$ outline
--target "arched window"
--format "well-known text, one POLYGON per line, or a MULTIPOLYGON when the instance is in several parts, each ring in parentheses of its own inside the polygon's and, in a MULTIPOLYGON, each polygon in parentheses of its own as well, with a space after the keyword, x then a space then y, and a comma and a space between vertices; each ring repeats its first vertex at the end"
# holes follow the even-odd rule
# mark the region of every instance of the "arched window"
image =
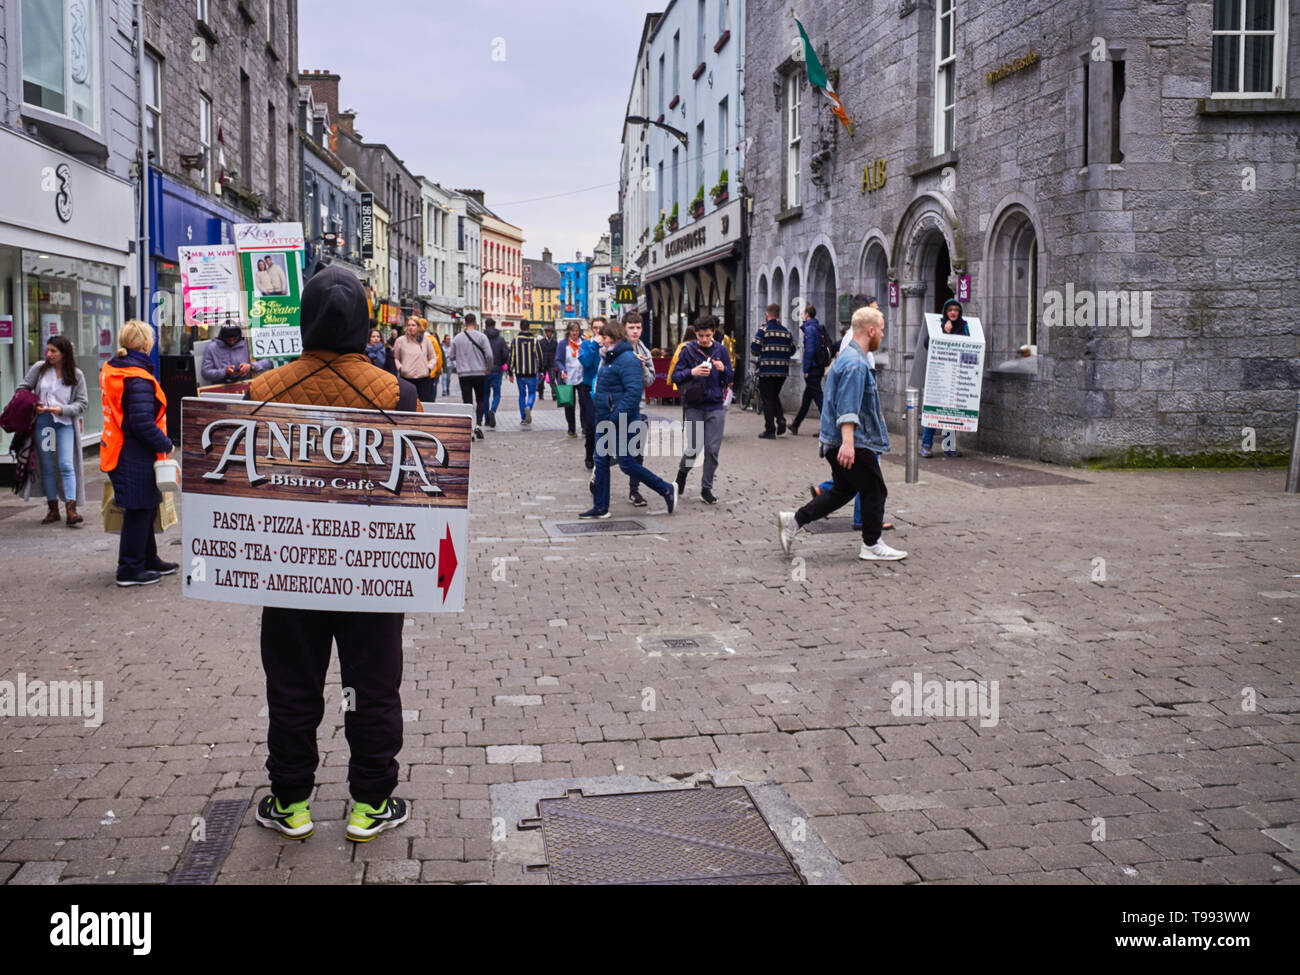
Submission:
MULTIPOLYGON (((779 268, 772 273, 771 294, 769 304, 776 304, 782 309, 786 308, 785 300, 784 281, 783 272, 779 268)), ((766 317, 766 311, 764 311, 764 317, 766 317)))
POLYGON ((890 340, 889 328, 890 320, 890 311, 888 303, 889 284, 888 279, 888 259, 883 246, 878 240, 873 240, 864 253, 859 272, 859 291, 854 297, 855 308, 866 304, 869 299, 875 298, 886 322, 886 332, 881 344, 882 351, 888 348, 890 340))
MULTIPOLYGON (((836 270, 829 250, 823 245, 816 248, 809 266, 808 299, 815 307, 818 319, 826 327, 828 334, 833 337, 837 335, 836 323, 838 316, 837 298, 838 294, 836 270)), ((797 318, 802 322, 802 312, 797 318)))
POLYGON ((993 362, 1019 357, 1023 346, 1036 353, 1041 289, 1037 235, 1032 219, 1024 208, 1017 205, 1007 209, 996 222, 990 237, 990 256, 988 276, 990 322, 986 328, 993 362))
POLYGON ((756 321, 760 322, 764 320, 765 314, 764 310, 769 302, 768 295, 768 281, 766 275, 760 275, 758 279, 756 290, 757 308, 756 321))
POLYGON ((785 309, 782 319, 783 323, 793 330, 797 329, 802 319, 802 311, 804 300, 800 292, 800 280, 798 268, 791 268, 789 272, 785 309))

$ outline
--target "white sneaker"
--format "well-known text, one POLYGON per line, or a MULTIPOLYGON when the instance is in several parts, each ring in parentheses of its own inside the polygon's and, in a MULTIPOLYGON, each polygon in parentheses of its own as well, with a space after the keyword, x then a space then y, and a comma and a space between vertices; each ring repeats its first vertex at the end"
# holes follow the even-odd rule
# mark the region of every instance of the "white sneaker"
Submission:
POLYGON ((891 547, 879 540, 873 545, 869 546, 864 543, 861 547, 859 554, 859 559, 866 560, 892 561, 904 559, 908 553, 891 547))
POLYGON ((795 512, 783 511, 778 513, 779 540, 785 554, 789 554, 796 535, 800 528, 796 520, 795 512))

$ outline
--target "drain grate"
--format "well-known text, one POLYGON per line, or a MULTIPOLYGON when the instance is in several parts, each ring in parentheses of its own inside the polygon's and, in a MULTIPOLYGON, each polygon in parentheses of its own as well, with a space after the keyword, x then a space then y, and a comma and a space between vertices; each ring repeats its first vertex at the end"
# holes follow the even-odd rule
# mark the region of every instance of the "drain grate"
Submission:
POLYGON ((569 522, 559 522, 554 526, 562 533, 568 535, 584 534, 640 532, 645 530, 645 526, 638 521, 630 520, 616 520, 569 522))
POLYGON ((213 800, 208 803, 203 814, 204 841, 200 842, 191 840, 180 862, 167 881, 167 885, 212 885, 229 853, 235 837, 249 804, 248 799, 240 800, 213 800))
POLYGON ((676 884, 799 885, 805 883, 743 785, 715 788, 703 786, 693 789, 586 796, 572 789, 565 797, 539 800, 537 819, 521 821, 520 829, 541 828, 548 862, 545 867, 553 885, 598 884, 676 884))
POLYGON ((699 648, 699 641, 695 639, 664 639, 662 642, 665 647, 672 649, 678 649, 699 648))

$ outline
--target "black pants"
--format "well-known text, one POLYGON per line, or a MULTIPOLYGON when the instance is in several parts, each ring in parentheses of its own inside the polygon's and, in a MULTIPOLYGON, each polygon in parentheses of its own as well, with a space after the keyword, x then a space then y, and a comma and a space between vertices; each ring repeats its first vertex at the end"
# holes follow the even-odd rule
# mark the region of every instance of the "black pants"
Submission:
POLYGON ((831 470, 833 486, 796 512, 796 521, 801 527, 811 522, 825 517, 854 500, 855 496, 861 494, 862 539, 865 544, 874 545, 880 537, 887 493, 877 453, 865 448, 856 448, 852 468, 846 469, 839 464, 836 447, 834 452, 827 455, 831 470))
POLYGON ((119 542, 118 577, 131 576, 150 568, 159 562, 153 525, 157 514, 157 506, 145 509, 125 509, 119 542))
POLYGON ((475 426, 481 426, 483 421, 485 405, 486 387, 486 377, 482 375, 476 376, 458 376, 463 404, 467 404, 473 401, 475 405, 475 426))
POLYGON ((787 377, 783 376, 761 376, 759 382, 760 394, 762 398, 766 433, 775 433, 778 428, 784 429, 786 425, 783 411, 780 400, 780 393, 787 377))
POLYGON ((425 376, 413 379, 407 379, 416 389, 418 399, 422 402, 431 402, 436 401, 436 391, 437 389, 436 380, 426 374, 425 376))
POLYGON ((800 425, 808 414, 811 404, 815 402, 820 413, 822 409, 823 399, 822 380, 824 375, 820 369, 808 373, 799 410, 793 422, 794 427, 800 425))
POLYGON ((575 395, 579 406, 580 420, 585 440, 585 456, 588 463, 594 463, 595 435, 594 404, 590 384, 585 381, 575 386, 575 395))
POLYGON ((338 643, 346 736, 350 752, 348 782, 353 799, 377 806, 393 793, 398 779, 397 755, 402 746, 403 734, 400 696, 403 614, 322 611, 263 607, 261 645, 269 714, 267 767, 273 792, 284 805, 309 798, 315 785, 314 773, 318 765, 317 730, 325 711, 324 691, 332 640, 338 643))

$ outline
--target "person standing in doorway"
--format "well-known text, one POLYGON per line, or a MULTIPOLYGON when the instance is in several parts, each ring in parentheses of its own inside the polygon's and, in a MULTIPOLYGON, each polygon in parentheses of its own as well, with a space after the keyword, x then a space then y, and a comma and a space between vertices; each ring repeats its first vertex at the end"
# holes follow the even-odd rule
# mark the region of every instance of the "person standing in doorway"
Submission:
POLYGON ((480 440, 484 438, 482 427, 486 408, 486 376, 493 367, 493 358, 489 340, 477 330, 477 319, 475 313, 466 313, 463 330, 455 335, 452 341, 452 359, 458 379, 463 403, 475 402, 475 417, 474 436, 480 440))
MULTIPOLYGON (((963 305, 954 298, 946 301, 941 314, 941 329, 946 334, 970 336, 969 325, 964 318, 963 305)), ((926 426, 922 429, 920 456, 928 459, 933 456, 933 442, 938 428, 926 426)), ((956 436, 955 431, 952 435, 952 448, 944 450, 945 456, 951 458, 964 456, 956 448, 956 436)), ((929 345, 929 336, 927 331, 924 346, 928 351, 929 345)))
POLYGON ((802 325, 802 361, 805 384, 800 407, 789 428, 792 435, 798 435, 800 425, 809 411, 811 404, 815 402, 820 413, 823 401, 822 382, 825 370, 831 361, 830 352, 832 348, 829 338, 816 316, 816 308, 810 304, 804 307, 804 321, 802 325))
POLYGON ((760 394, 762 398, 765 422, 765 432, 759 435, 761 439, 775 439, 786 432, 786 423, 780 400, 781 389, 788 377, 789 363, 794 353, 794 344, 790 332, 779 320, 780 306, 776 304, 769 304, 766 309, 767 320, 759 329, 750 347, 751 359, 757 362, 760 394))
POLYGON ((727 351, 720 341, 715 343, 716 319, 709 314, 698 319, 694 327, 695 339, 682 349, 672 380, 681 388, 684 409, 685 445, 676 480, 679 496, 684 492, 688 473, 695 466, 702 443, 705 454, 701 485, 701 500, 710 505, 719 503, 713 489, 725 424, 725 394, 734 377, 732 364, 727 351))
POLYGON ((824 518, 859 495, 861 499, 862 543, 858 558, 865 560, 900 560, 908 554, 885 545, 880 536, 887 492, 878 457, 889 449, 889 437, 881 408, 878 388, 866 360, 866 352, 878 349, 884 332, 884 318, 877 309, 859 308, 852 317, 854 340, 836 359, 827 378, 825 408, 821 417, 819 435, 821 450, 831 468, 833 486, 796 511, 780 511, 777 516, 779 541, 787 556, 799 531, 810 522, 824 518))

